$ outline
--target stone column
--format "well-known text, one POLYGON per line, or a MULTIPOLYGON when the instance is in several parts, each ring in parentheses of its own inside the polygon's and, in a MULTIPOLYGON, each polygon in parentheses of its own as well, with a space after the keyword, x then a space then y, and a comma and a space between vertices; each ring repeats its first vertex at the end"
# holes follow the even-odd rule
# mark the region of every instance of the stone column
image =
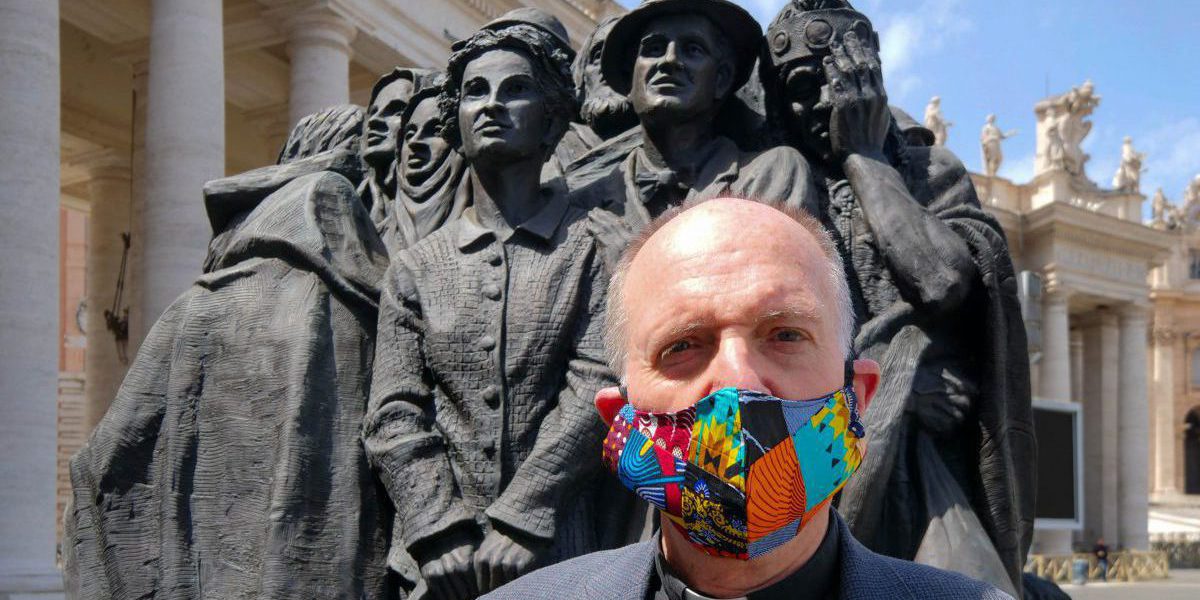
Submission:
POLYGON ((1071 357, 1068 294, 1065 290, 1047 290, 1043 297, 1043 355, 1041 361, 1038 396, 1045 400, 1071 401, 1071 357))
POLYGON ((1091 316, 1091 324, 1083 331, 1085 372, 1084 377, 1084 433, 1084 526, 1083 541, 1089 544, 1103 536, 1111 545, 1118 541, 1117 508, 1117 464, 1118 440, 1117 436, 1118 380, 1119 333, 1116 315, 1102 307, 1091 316))
POLYGON ((148 72, 149 64, 147 60, 139 60, 132 65, 133 121, 133 146, 131 172, 132 179, 131 218, 131 240, 130 261, 126 285, 127 295, 130 299, 129 336, 128 352, 131 360, 135 357, 142 341, 152 323, 146 323, 142 306, 145 244, 145 229, 143 225, 145 213, 146 173, 146 131, 148 92, 148 72))
POLYGON ((159 316, 200 274, 211 231, 203 206, 202 187, 205 182, 225 174, 224 67, 222 0, 152 0, 146 135, 145 199, 142 220, 144 241, 141 280, 143 319, 149 329, 159 316))
POLYGON ((1073 329, 1070 333, 1071 363, 1071 390, 1072 394, 1071 401, 1078 403, 1083 403, 1084 346, 1084 338, 1081 330, 1077 329, 1073 329))
POLYGON ((1119 413, 1120 425, 1117 438, 1119 449, 1119 542, 1123 547, 1142 550, 1148 549, 1149 437, 1149 411, 1147 389, 1147 350, 1148 314, 1144 306, 1128 305, 1122 309, 1120 316, 1120 388, 1119 413))
POLYGON ((289 110, 289 128, 294 125, 303 117, 334 105, 347 103, 349 99, 349 67, 351 55, 350 45, 356 34, 355 28, 343 17, 327 10, 308 10, 289 19, 287 23, 289 34, 288 52, 291 60, 291 80, 289 110))
POLYGON ((1173 326, 1173 303, 1161 299, 1156 302, 1153 336, 1153 394, 1151 404, 1154 415, 1154 492, 1160 494, 1172 494, 1177 491, 1175 483, 1175 461, 1177 448, 1174 413, 1175 399, 1175 347, 1177 336, 1173 326))
POLYGON ((27 592, 61 590, 61 577, 55 568, 55 494, 59 308, 60 94, 59 2, 42 0, 5 0, 0 5, 0 135, 0 253, 0 454, 0 593, 0 597, 27 592))
MULTIPOLYGON (((114 334, 108 328, 104 312, 111 309, 125 251, 122 236, 130 230, 131 176, 128 161, 113 157, 106 157, 90 168, 89 192, 91 208, 89 219, 86 271, 87 285, 87 335, 85 394, 85 430, 90 432, 103 416, 116 393, 126 371, 126 363, 121 360, 114 334)), ((130 298, 125 295, 125 302, 118 309, 118 317, 130 298)))

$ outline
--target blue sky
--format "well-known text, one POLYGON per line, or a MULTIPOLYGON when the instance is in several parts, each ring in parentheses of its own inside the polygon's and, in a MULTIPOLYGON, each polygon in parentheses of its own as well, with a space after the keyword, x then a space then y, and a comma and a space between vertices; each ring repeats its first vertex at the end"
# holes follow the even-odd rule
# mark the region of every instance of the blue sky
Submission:
MULTIPOLYGON (((1005 163, 1000 174, 1024 183, 1032 176, 1035 122, 1033 106, 1040 99, 1092 79, 1102 100, 1092 119, 1095 127, 1083 147, 1092 157, 1087 167, 1090 178, 1108 188, 1119 161, 1122 136, 1133 136, 1135 148, 1148 154, 1141 189, 1149 198, 1159 186, 1173 202, 1179 202, 1188 180, 1200 171, 1200 1, 1129 0, 852 0, 855 7, 868 15, 881 35, 883 64, 890 100, 920 120, 929 98, 941 95, 944 115, 954 123, 947 145, 974 171, 982 170, 978 136, 987 114, 995 113, 1002 129, 1019 129, 1019 135, 1005 143, 1005 163)), ((787 0, 737 0, 765 25, 787 0)), ((619 0, 625 6, 635 6, 639 0, 619 0)))

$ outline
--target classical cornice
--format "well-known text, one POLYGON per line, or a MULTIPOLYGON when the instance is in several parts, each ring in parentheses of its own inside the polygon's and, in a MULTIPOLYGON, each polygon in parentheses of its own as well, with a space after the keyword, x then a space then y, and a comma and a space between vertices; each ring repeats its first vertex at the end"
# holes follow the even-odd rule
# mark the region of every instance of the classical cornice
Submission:
POLYGON ((1161 264, 1168 258, 1176 239, 1174 234, 1157 230, 1139 223, 1122 219, 1063 203, 1049 203, 1025 215, 1025 237, 1051 236, 1056 240, 1062 240, 1139 258, 1155 265, 1161 264))

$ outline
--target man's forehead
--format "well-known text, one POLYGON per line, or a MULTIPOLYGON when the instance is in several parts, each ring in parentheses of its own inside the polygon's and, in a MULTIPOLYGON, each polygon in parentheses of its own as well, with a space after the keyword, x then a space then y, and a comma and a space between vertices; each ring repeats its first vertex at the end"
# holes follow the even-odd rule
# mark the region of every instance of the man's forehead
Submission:
POLYGON ((508 77, 520 75, 525 76, 531 76, 533 72, 532 62, 526 53, 518 49, 500 47, 489 50, 471 59, 464 68, 463 75, 463 81, 474 78, 483 77, 489 80, 502 80, 508 77))
POLYGON ((412 94, 414 90, 414 85, 411 80, 404 78, 400 78, 383 87, 372 103, 372 107, 383 106, 397 99, 406 101, 412 94))

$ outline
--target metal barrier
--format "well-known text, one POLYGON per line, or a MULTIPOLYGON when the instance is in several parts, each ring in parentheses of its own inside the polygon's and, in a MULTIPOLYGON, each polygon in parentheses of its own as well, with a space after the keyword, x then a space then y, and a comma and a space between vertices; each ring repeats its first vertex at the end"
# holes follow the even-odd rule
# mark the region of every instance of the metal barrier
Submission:
MULTIPOLYGON (((1163 579, 1169 577, 1168 554, 1160 551, 1110 551, 1107 573, 1107 581, 1135 581, 1153 579, 1163 579)), ((1098 581, 1102 579, 1098 562, 1093 554, 1087 553, 1049 555, 1031 554, 1024 570, 1057 583, 1070 583, 1073 563, 1079 558, 1088 562, 1088 581, 1098 581)))

